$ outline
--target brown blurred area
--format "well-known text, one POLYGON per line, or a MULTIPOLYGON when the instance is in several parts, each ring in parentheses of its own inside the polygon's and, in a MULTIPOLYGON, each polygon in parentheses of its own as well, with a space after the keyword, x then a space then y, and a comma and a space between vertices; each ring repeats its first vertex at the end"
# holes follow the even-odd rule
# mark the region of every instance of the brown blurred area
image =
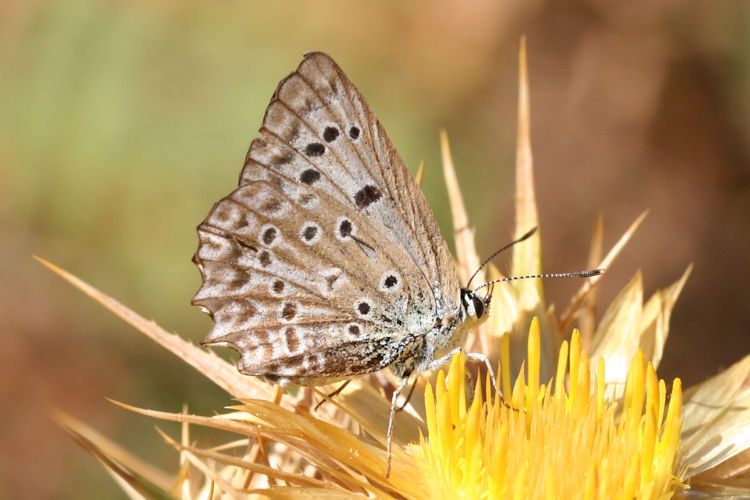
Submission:
MULTIPOLYGON (((651 210, 646 221, 602 282, 600 313, 639 268, 644 274, 646 296, 676 280, 691 261, 696 266, 676 307, 660 377, 681 377, 688 387, 750 353, 748 293, 750 221, 750 4, 740 1, 584 2, 457 1, 352 3, 332 2, 128 2, 87 0, 48 2, 6 0, 0 4, 0 351, 0 498, 120 498, 121 494, 110 478, 49 419, 49 407, 61 408, 171 471, 177 460, 153 430, 154 423, 109 404, 106 397, 154 409, 178 411, 185 402, 193 412, 209 413, 230 402, 217 388, 41 267, 31 255, 48 258, 168 329, 197 342, 209 329, 209 319, 188 304, 201 279, 189 260, 197 244, 195 229, 216 199, 233 189, 246 152, 277 82, 295 68, 304 52, 321 49, 331 54, 359 86, 411 168, 426 160, 425 191, 445 231, 451 227, 439 160, 438 129, 447 128, 463 193, 484 255, 508 241, 513 229, 512 197, 519 37, 527 36, 531 89, 532 135, 545 271, 570 271, 585 267, 594 217, 604 215, 606 247, 611 245, 643 209, 651 210)), ((562 307, 579 284, 571 280, 545 283, 547 299, 562 307)))

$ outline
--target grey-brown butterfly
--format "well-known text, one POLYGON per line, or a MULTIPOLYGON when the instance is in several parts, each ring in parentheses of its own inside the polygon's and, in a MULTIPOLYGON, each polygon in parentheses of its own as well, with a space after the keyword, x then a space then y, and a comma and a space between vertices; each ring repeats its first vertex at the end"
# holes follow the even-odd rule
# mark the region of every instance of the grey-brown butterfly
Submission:
MULTIPOLYGON (((449 249, 422 192, 357 88, 329 56, 320 52, 307 54, 297 69, 280 83, 267 109, 258 138, 251 143, 237 189, 216 204, 198 230, 200 244, 194 259, 203 277, 203 285, 192 300, 215 320, 204 345, 233 347, 241 356, 237 367, 242 374, 262 376, 283 385, 322 385, 390 367, 402 381, 392 398, 387 441, 386 478, 389 473, 393 419, 397 399, 411 375, 439 367, 459 350, 469 329, 486 318, 490 298, 460 287, 449 249)), ((488 363, 483 355, 470 355, 488 363)))

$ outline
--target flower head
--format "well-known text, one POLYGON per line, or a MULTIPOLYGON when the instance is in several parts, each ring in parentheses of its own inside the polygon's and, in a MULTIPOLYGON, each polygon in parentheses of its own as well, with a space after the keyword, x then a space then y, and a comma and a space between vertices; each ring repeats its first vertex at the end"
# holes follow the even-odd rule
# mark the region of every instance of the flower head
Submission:
POLYGON ((593 378, 589 373, 589 358, 581 348, 580 337, 575 331, 570 343, 564 342, 559 356, 556 375, 551 384, 542 384, 539 377, 540 347, 539 321, 533 320, 528 338, 528 381, 522 371, 516 379, 508 401, 490 392, 482 396, 482 386, 476 383, 473 399, 468 404, 464 358, 458 356, 452 361, 447 377, 440 371, 433 391, 429 385, 425 397, 428 438, 423 437, 412 449, 420 464, 424 480, 430 487, 430 498, 613 498, 660 498, 681 484, 677 458, 680 430, 681 386, 678 379, 674 382, 668 404, 665 382, 657 379, 653 366, 645 362, 643 353, 638 351, 630 364, 623 406, 606 399, 604 379, 605 363, 601 358, 593 378), (571 382, 568 390, 564 384, 567 377, 571 382))

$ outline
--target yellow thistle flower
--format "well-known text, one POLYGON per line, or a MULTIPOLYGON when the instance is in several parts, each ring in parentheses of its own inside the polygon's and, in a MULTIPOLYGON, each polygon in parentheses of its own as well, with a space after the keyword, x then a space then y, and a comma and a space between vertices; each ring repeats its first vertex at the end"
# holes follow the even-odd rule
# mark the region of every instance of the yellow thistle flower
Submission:
MULTIPOLYGON (((305 387, 293 393, 240 374, 233 365, 163 329, 70 274, 41 259, 43 263, 143 333, 170 350, 212 380, 239 403, 212 417, 127 408, 155 418, 182 423, 182 433, 178 440, 161 433, 166 442, 180 453, 180 471, 173 476, 138 458, 70 416, 58 412, 56 418, 78 443, 98 458, 131 497, 237 498, 255 494, 273 498, 425 498, 438 497, 489 498, 667 498, 684 485, 750 492, 743 476, 750 458, 750 355, 715 377, 682 393, 679 380, 673 382, 669 399, 666 384, 655 376, 669 330, 669 316, 691 269, 677 281, 644 301, 641 276, 637 273, 595 326, 594 313, 596 278, 586 280, 559 318, 544 304, 541 280, 497 284, 488 319, 470 339, 466 351, 483 353, 500 364, 500 385, 506 402, 472 380, 461 356, 453 361, 446 377, 440 373, 434 385, 419 382, 409 405, 395 417, 392 475, 384 479, 385 443, 391 384, 381 373, 355 379, 336 399, 315 411, 319 392, 305 387), (219 429, 237 436, 220 447, 205 449, 191 442, 190 425, 219 429), (582 331, 565 340, 576 319, 582 331)), ((516 178, 516 235, 539 225, 534 196, 525 49, 522 43, 516 178)), ((458 185, 446 137, 442 134, 443 167, 453 212, 458 272, 464 281, 480 263, 458 185)), ((541 273, 540 237, 513 248, 513 275, 541 273)), ((596 227, 588 267, 608 268, 643 219, 641 215, 601 260, 601 222, 596 227)), ((499 272, 490 265, 489 278, 499 278, 499 272)))
POLYGON ((605 363, 601 358, 593 382, 589 374, 589 361, 585 351, 581 351, 580 336, 575 331, 569 345, 565 341, 560 351, 554 385, 540 384, 540 334, 538 321, 533 320, 528 338, 528 382, 522 373, 517 377, 509 402, 489 392, 481 398, 481 386, 477 383, 471 403, 467 402, 464 356, 456 356, 450 366, 447 379, 442 371, 438 374, 434 395, 430 385, 425 393, 426 417, 429 437, 411 448, 421 467, 423 477, 430 489, 430 498, 662 498, 682 484, 676 469, 680 431, 681 387, 678 379, 673 385, 667 410, 666 384, 657 378, 652 365, 645 362, 643 353, 639 350, 630 365, 625 397, 622 408, 606 398, 604 381, 605 363), (566 390, 564 382, 567 374, 570 378, 570 389, 566 390))

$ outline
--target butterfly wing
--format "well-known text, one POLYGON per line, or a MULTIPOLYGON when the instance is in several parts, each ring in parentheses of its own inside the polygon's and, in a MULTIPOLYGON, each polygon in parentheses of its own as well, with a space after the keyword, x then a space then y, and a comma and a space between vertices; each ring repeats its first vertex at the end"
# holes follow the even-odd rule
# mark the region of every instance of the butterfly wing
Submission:
POLYGON ((315 384, 382 369, 416 346, 441 316, 458 308, 458 282, 449 252, 426 201, 379 122, 344 72, 324 53, 308 54, 296 71, 281 82, 267 110, 259 137, 252 142, 240 179, 240 187, 218 203, 198 229, 200 244, 194 259, 205 280, 192 302, 205 308, 214 318, 214 326, 204 343, 235 348, 241 355, 239 367, 243 373, 275 377, 284 382, 315 384))

